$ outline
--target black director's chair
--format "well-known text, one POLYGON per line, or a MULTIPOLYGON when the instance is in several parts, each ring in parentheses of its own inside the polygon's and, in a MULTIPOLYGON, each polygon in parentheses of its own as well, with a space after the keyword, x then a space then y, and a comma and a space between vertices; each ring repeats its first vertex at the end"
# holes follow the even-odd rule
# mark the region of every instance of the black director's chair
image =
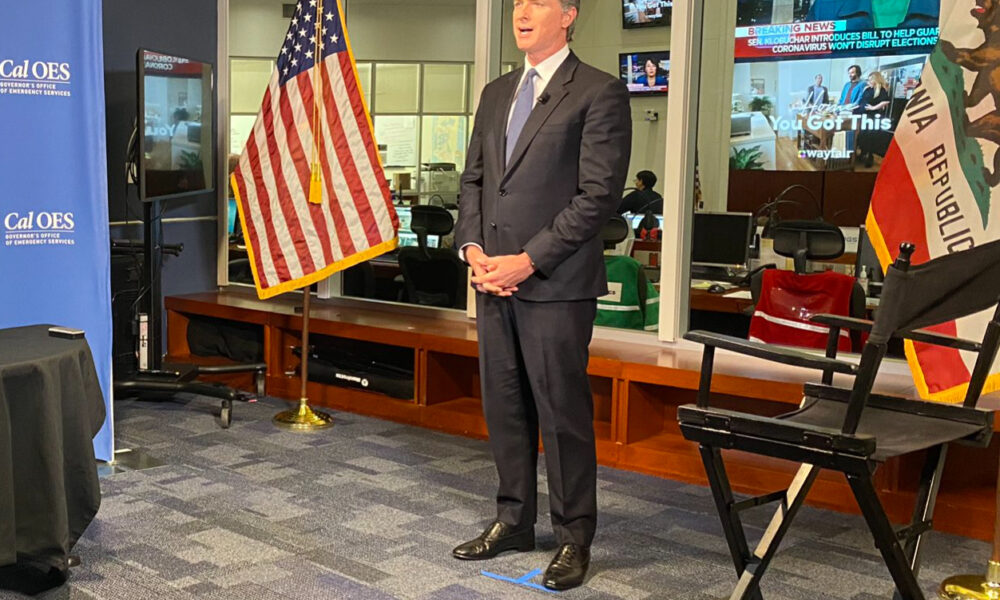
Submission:
POLYGON ((759 583, 821 468, 843 471, 896 586, 898 599, 916 600, 925 598, 917 583, 922 535, 930 529, 948 444, 955 441, 985 446, 991 438, 993 414, 975 408, 997 351, 1000 327, 1000 241, 910 267, 914 245, 903 243, 898 260, 889 267, 875 321, 825 315, 813 319, 831 329, 826 357, 701 331, 692 331, 684 337, 705 345, 697 404, 678 408, 681 429, 686 439, 697 441, 739 580, 730 600, 762 599, 759 583), (710 407, 710 388, 715 348, 822 371, 822 384, 806 384, 800 409, 773 418, 710 407), (940 404, 872 394, 871 389, 891 336, 978 353, 963 405, 940 404), (721 449, 734 449, 803 463, 788 489, 739 501, 734 498, 721 455, 721 449), (891 457, 927 450, 911 524, 895 531, 877 496, 873 478, 876 468, 891 457), (997 307, 981 342, 940 335, 922 328, 993 308, 997 307), (740 517, 742 510, 774 502, 780 505, 755 550, 749 550, 740 517), (858 365, 836 359, 837 339, 842 328, 871 332, 858 365), (853 386, 844 389, 832 385, 835 372, 853 377, 853 386))

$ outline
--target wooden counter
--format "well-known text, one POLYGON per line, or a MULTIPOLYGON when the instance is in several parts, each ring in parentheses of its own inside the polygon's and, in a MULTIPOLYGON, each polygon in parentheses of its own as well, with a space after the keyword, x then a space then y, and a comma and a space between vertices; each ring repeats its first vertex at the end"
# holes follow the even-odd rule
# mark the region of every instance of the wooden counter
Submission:
MULTIPOLYGON (((485 438, 487 433, 480 405, 476 328, 469 319, 413 314, 412 308, 393 313, 392 305, 359 308, 334 301, 314 301, 310 324, 311 336, 365 341, 413 351, 414 392, 411 400, 402 400, 377 393, 317 383, 308 384, 309 400, 316 405, 364 414, 461 435, 485 438)), ((704 485, 706 481, 696 446, 682 439, 675 416, 678 405, 695 402, 701 359, 701 351, 657 344, 653 337, 650 344, 633 344, 597 339, 592 343, 589 370, 594 397, 598 459, 601 464, 704 485)), ((268 394, 296 401, 301 383, 295 374, 299 361, 290 349, 299 343, 302 319, 295 309, 301 303, 297 295, 260 302, 252 293, 227 291, 166 298, 168 354, 171 360, 212 361, 190 355, 185 335, 190 316, 201 315, 260 325, 263 334, 268 394)), ((991 537, 999 445, 995 442, 987 451, 953 446, 946 467, 935 520, 936 529, 984 539, 991 537)), ((758 360, 718 352, 713 387, 716 403, 762 414, 780 414, 800 403, 802 382, 818 379, 818 373, 796 368, 771 369, 758 360)), ((726 452, 733 488, 742 493, 767 493, 787 486, 796 465, 763 457, 726 452)), ((880 468, 877 483, 891 518, 900 523, 909 521, 920 460, 893 461, 880 468)), ((806 502, 839 511, 858 512, 849 488, 841 475, 823 472, 806 502)), ((913 389, 908 377, 895 376, 878 382, 879 392, 906 395, 913 389)), ((230 375, 227 382, 251 388, 250 375, 243 382, 230 375)))

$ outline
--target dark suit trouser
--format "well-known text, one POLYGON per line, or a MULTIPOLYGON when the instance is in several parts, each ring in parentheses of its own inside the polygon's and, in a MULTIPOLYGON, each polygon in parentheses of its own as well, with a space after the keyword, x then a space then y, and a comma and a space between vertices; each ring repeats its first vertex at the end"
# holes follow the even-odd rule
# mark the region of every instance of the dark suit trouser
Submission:
POLYGON ((497 498, 498 520, 520 529, 534 526, 537 512, 537 475, 538 433, 540 427, 546 460, 551 518, 558 544, 573 543, 590 546, 596 527, 596 455, 593 422, 593 402, 587 373, 588 349, 596 313, 596 301, 534 302, 477 294, 477 319, 484 412, 500 482, 497 498))

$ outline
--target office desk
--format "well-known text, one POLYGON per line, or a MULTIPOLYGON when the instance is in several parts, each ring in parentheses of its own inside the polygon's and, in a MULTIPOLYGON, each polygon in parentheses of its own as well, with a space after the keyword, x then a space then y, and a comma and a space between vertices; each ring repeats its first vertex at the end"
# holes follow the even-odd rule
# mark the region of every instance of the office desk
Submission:
POLYGON ((66 339, 48 336, 48 324, 0 330, 0 588, 36 592, 65 583, 67 575, 67 555, 96 514, 100 504, 100 491, 92 439, 104 423, 105 407, 90 349, 84 339, 66 339))
POLYGON ((732 297, 726 295, 732 292, 743 291, 749 292, 749 288, 735 288, 722 294, 710 293, 704 289, 698 289, 692 288, 690 291, 690 310, 697 310, 723 313, 744 314, 745 310, 754 304, 751 298, 732 297))

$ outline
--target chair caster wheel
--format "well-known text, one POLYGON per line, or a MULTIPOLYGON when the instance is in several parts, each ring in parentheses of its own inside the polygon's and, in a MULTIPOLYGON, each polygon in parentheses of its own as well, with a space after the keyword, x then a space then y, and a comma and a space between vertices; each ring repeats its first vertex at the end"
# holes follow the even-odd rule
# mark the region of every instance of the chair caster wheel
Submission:
POLYGON ((221 425, 223 429, 227 429, 230 427, 232 420, 232 405, 230 401, 224 401, 221 409, 220 414, 221 425))

